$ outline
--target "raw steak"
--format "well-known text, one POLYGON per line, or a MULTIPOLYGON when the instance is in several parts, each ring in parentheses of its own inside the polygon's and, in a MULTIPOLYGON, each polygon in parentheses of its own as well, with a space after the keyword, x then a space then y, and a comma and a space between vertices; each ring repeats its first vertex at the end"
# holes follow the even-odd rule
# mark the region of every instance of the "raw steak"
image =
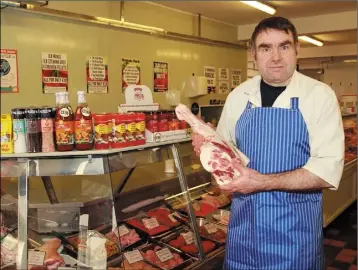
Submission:
POLYGON ((190 110, 184 104, 180 104, 175 108, 177 119, 186 121, 191 127, 194 132, 200 135, 205 139, 200 149, 200 160, 205 170, 213 174, 215 179, 219 185, 227 184, 241 174, 232 166, 232 159, 239 159, 245 167, 248 163, 248 158, 234 146, 222 138, 215 130, 192 114, 190 110))

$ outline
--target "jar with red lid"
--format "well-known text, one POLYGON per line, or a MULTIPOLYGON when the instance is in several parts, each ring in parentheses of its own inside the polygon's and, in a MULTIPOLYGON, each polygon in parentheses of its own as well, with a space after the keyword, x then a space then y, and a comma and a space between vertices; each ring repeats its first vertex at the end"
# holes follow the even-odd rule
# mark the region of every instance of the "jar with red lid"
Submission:
POLYGON ((112 130, 111 129, 111 115, 107 113, 102 113, 100 114, 94 114, 93 118, 94 120, 94 133, 95 149, 108 149, 110 145, 110 139, 112 130))
POLYGON ((136 144, 138 145, 142 145, 146 143, 146 139, 145 134, 146 125, 145 121, 146 117, 144 113, 136 113, 136 144))
POLYGON ((134 113, 128 113, 125 120, 126 124, 127 141, 127 145, 130 146, 135 146, 136 144, 135 134, 136 132, 136 114, 134 113))
POLYGON ((112 131, 112 140, 111 147, 114 148, 123 148, 128 146, 127 141, 127 135, 126 124, 127 114, 121 114, 119 113, 114 115, 114 121, 112 131))
POLYGON ((168 119, 168 113, 165 111, 161 111, 159 117, 159 121, 158 128, 159 132, 164 132, 169 130, 168 119))
POLYGON ((171 114, 171 120, 169 128, 169 130, 178 130, 180 129, 180 125, 179 121, 176 116, 175 111, 172 111, 171 114))
POLYGON ((150 132, 155 133, 153 132, 158 132, 158 116, 156 112, 150 112, 146 117, 146 127, 150 132))

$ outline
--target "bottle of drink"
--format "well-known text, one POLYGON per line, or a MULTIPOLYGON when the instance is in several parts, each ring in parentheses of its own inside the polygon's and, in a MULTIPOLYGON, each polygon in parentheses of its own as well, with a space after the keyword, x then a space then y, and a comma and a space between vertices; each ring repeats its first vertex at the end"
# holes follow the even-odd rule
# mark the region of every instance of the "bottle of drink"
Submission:
POLYGON ((71 106, 68 101, 68 94, 64 92, 59 94, 59 107, 56 114, 55 124, 56 130, 56 147, 58 151, 72 151, 74 148, 74 117, 71 106))
POLYGON ((92 115, 85 98, 85 91, 77 91, 78 99, 78 105, 75 112, 75 146, 76 150, 89 150, 93 148, 93 128, 92 115))

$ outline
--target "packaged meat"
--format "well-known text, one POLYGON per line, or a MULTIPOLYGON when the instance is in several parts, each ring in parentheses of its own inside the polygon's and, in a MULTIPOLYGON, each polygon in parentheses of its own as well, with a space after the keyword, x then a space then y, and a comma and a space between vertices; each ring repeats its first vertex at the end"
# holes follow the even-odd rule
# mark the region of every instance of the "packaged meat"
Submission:
MULTIPOLYGON (((178 249, 185 253, 195 257, 199 256, 198 255, 198 250, 194 240, 194 233, 189 230, 183 229, 181 229, 171 234, 162 238, 161 241, 162 241, 167 244, 174 248, 178 249)), ((204 239, 206 238, 202 236, 201 241, 201 245, 202 243, 204 253, 207 254, 212 251, 216 248, 216 243, 212 241, 204 239)))
POLYGON ((249 161, 247 157, 234 146, 225 140, 211 127, 198 118, 183 104, 179 104, 175 109, 177 117, 180 121, 185 120, 191 127, 194 132, 200 135, 204 138, 204 142, 201 147, 200 160, 205 170, 213 174, 215 179, 219 185, 227 184, 241 174, 232 166, 232 160, 235 159, 240 160, 245 167, 249 161))
POLYGON ((40 247, 36 250, 45 252, 44 264, 42 266, 36 265, 28 265, 28 269, 31 270, 54 270, 58 268, 60 266, 64 266, 65 262, 63 258, 57 251, 61 245, 61 241, 59 239, 55 238, 47 241, 40 247))
MULTIPOLYGON (((180 265, 182 266, 185 261, 182 256, 172 249, 167 247, 157 245, 153 244, 149 244, 145 246, 140 248, 143 258, 157 266, 163 269, 169 270, 174 268, 180 265)), ((189 258, 186 255, 187 259, 189 258)))
MULTIPOLYGON (((106 239, 105 243, 105 247, 107 255, 107 259, 119 253, 120 252, 118 247, 116 243, 115 242, 108 239, 105 236, 98 232, 97 231, 89 230, 87 233, 87 239, 88 239, 92 237, 97 237, 106 239)), ((70 243, 77 248, 80 243, 80 239, 78 234, 77 234, 67 238, 70 243)))
POLYGON ((156 208, 151 210, 146 213, 149 217, 153 217, 157 219, 160 224, 167 226, 171 228, 180 225, 175 219, 171 217, 173 214, 173 212, 166 208, 159 207, 161 208, 156 208))
MULTIPOLYGON (((198 217, 204 217, 214 212, 217 208, 216 208, 209 204, 205 202, 201 201, 194 201, 192 204, 195 214, 198 217)), ((186 207, 183 209, 182 209, 184 212, 188 213, 188 208, 186 207)))
POLYGON ((197 219, 200 234, 208 238, 216 241, 220 243, 226 243, 227 232, 227 228, 224 226, 210 222, 204 219, 197 219))
POLYGON ((169 227, 161 224, 159 222, 155 217, 151 217, 146 215, 138 215, 138 216, 125 220, 126 223, 146 233, 151 236, 153 236, 166 232, 170 229, 169 227))
POLYGON ((128 227, 123 224, 116 228, 112 231, 105 234, 106 237, 112 241, 120 245, 121 248, 124 249, 140 241, 141 239, 137 232, 133 229, 128 228, 128 227))

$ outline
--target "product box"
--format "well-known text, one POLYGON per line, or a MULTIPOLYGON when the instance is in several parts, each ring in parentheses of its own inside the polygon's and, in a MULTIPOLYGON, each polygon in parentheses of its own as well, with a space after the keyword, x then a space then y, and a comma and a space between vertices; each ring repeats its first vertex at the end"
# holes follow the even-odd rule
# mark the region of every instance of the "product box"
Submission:
POLYGON ((1 152, 2 154, 6 154, 13 153, 13 144, 12 125, 12 119, 10 114, 1 114, 1 152))

